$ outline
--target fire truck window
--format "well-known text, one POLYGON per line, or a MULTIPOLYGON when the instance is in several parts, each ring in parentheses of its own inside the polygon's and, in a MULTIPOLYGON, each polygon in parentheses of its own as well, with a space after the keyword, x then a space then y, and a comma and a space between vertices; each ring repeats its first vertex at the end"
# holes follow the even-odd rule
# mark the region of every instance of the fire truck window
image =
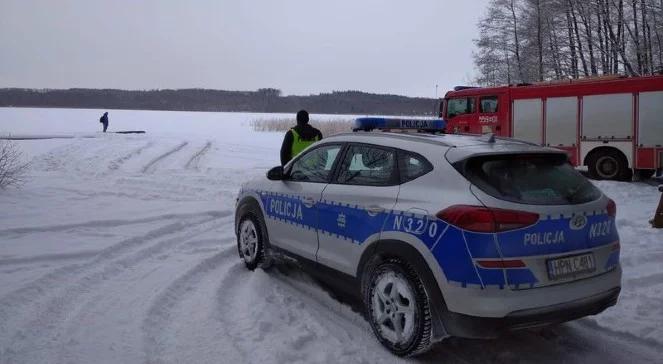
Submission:
POLYGON ((480 112, 483 113, 496 113, 498 110, 498 100, 497 96, 491 96, 489 97, 482 97, 480 101, 480 112))
POLYGON ((475 98, 459 98, 457 99, 452 99, 448 100, 447 112, 447 116, 452 117, 463 114, 474 113, 475 109, 475 98))

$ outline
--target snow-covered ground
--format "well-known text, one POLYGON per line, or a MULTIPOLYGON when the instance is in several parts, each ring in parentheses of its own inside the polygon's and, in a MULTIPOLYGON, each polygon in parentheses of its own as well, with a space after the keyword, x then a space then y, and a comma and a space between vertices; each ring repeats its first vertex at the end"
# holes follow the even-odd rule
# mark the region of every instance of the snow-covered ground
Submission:
MULTIPOLYGON (((99 137, 17 141, 30 163, 28 182, 19 190, 0 191, 0 363, 126 363, 335 362, 366 363, 399 361, 379 345, 358 310, 338 301, 306 275, 293 268, 249 273, 237 256, 232 226, 235 196, 242 181, 262 174, 277 162, 281 133, 254 133, 249 126, 250 120, 275 117, 265 114, 123 111, 110 111, 111 130, 147 130, 145 135, 98 134, 100 110, 26 109, 0 109, 0 134, 95 134, 99 137)), ((520 332, 490 341, 451 339, 437 345, 432 352, 409 361, 465 363, 470 362, 660 362, 663 357, 663 232, 650 229, 647 223, 658 203, 659 193, 647 184, 600 182, 599 187, 617 201, 624 273, 622 294, 618 305, 597 316, 545 329, 520 332)))

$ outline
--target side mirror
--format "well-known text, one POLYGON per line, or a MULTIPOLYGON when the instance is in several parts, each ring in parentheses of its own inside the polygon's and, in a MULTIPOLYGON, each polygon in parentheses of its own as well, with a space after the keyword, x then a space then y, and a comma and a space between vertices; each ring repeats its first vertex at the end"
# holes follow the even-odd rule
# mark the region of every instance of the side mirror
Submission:
POLYGON ((284 178, 284 170, 282 166, 277 166, 270 169, 267 173, 267 178, 270 180, 283 180, 284 178))

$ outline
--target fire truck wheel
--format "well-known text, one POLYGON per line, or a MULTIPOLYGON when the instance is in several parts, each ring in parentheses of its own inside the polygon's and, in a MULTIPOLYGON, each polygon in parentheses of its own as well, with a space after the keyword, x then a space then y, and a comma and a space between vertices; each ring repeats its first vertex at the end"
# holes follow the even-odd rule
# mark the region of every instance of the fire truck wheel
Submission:
POLYGON ((642 169, 637 171, 638 173, 638 178, 641 180, 647 180, 653 177, 656 171, 657 170, 650 169, 652 170, 646 169, 642 169))
POLYGON ((603 151, 594 153, 589 159, 589 172, 591 177, 595 179, 608 180, 628 180, 632 175, 626 159, 621 152, 614 150, 605 150, 603 151))

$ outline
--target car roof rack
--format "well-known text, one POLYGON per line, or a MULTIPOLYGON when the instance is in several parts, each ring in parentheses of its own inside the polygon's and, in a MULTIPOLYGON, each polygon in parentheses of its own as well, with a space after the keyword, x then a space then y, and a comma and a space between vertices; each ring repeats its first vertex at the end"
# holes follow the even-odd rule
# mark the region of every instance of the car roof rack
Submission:
POLYGON ((353 131, 394 130, 415 130, 419 132, 438 133, 444 132, 446 125, 446 121, 442 119, 436 119, 432 118, 428 119, 402 118, 365 117, 355 119, 355 124, 353 128, 353 131))

